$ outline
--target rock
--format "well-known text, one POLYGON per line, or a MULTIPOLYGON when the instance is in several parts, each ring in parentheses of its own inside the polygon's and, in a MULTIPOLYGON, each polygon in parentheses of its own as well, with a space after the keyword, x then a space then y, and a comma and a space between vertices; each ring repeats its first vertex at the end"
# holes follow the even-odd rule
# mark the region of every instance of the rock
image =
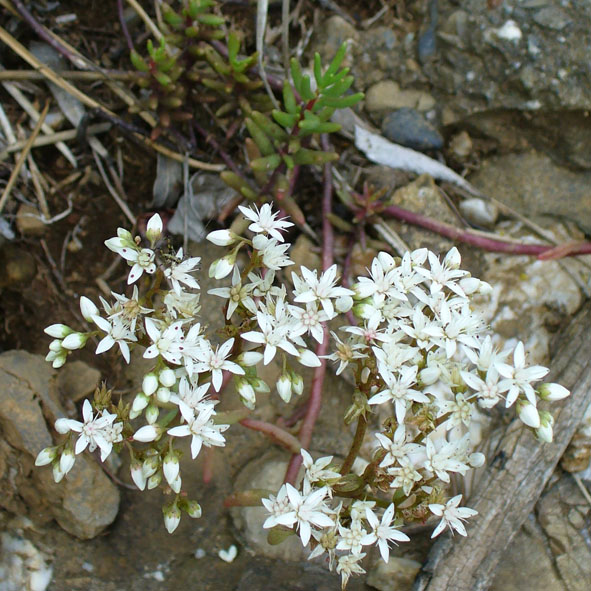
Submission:
POLYGON ((386 563, 380 558, 368 572, 367 580, 367 584, 381 591, 412 591, 414 580, 422 565, 415 560, 401 557, 390 556, 388 563, 386 563))
POLYGON ((367 91, 365 101, 365 106, 368 112, 378 114, 385 111, 389 111, 402 108, 411 108, 420 111, 427 111, 435 107, 435 99, 428 93, 420 90, 412 89, 401 90, 399 86, 396 82, 389 80, 385 80, 372 85, 367 91))
POLYGON ((76 402, 91 395, 99 383, 102 374, 96 369, 91 367, 83 361, 68 361, 57 374, 57 386, 64 400, 71 400, 76 402))
POLYGON ((0 249, 0 268, 4 270, 0 275, 0 287, 4 287, 16 289, 29 285, 34 278, 37 272, 37 266, 33 255, 28 251, 14 244, 5 244, 0 249))
POLYGON ((463 216, 470 222, 477 225, 491 228, 495 224, 499 214, 498 208, 493 202, 484 200, 479 198, 464 199, 459 205, 459 208, 463 216))
POLYGON ((47 514, 52 515, 65 530, 82 539, 89 539, 99 534, 115 519, 119 505, 119 490, 107 477, 98 464, 87 455, 79 455, 71 472, 59 485, 54 482, 50 467, 34 468, 34 459, 40 450, 54 444, 45 422, 66 415, 59 403, 53 379, 53 371, 41 356, 33 355, 23 351, 10 351, 0 355, 0 423, 4 440, 0 449, 0 460, 11 466, 9 486, 3 488, 3 495, 0 499, 0 505, 13 510, 15 495, 21 499, 19 507, 28 509, 32 515, 42 521, 47 519, 47 514))
POLYGON ((583 232, 591 234, 591 172, 575 172, 557 165, 547 156, 536 152, 495 157, 483 161, 480 170, 469 178, 470 182, 485 194, 505 203, 530 219, 538 219, 542 216, 551 216, 569 219, 580 227, 583 232))
POLYGON ((37 208, 31 205, 25 204, 21 204, 18 209, 16 216, 16 225, 20 233, 24 236, 40 236, 46 231, 46 225, 40 220, 40 214, 37 208))
POLYGON ((591 509, 581 492, 571 477, 563 477, 547 492, 543 495, 537 505, 538 519, 549 541, 549 546, 554 558, 555 564, 564 586, 567 591, 587 591, 591 580, 591 550, 588 544, 588 522, 591 509))
POLYGON ((490 589, 492 591, 521 591, 533 589, 537 591, 567 591, 558 577, 551 559, 546 550, 546 541, 533 516, 517 534, 508 547, 498 565, 497 572, 490 589))
POLYGON ((465 131, 461 131, 461 132, 453 136, 450 141, 449 148, 456 159, 462 161, 466 160, 471 154, 473 149, 473 143, 469 134, 465 131))
POLYGON ((327 19, 319 30, 319 35, 314 45, 315 50, 321 54, 323 64, 329 64, 337 52, 341 45, 345 42, 349 42, 349 51, 342 64, 345 67, 351 65, 351 56, 352 46, 358 42, 360 36, 356 29, 343 18, 335 15, 327 19))
POLYGON ((548 6, 543 8, 542 8, 534 14, 533 19, 538 25, 549 29, 558 31, 563 29, 568 26, 572 25, 573 21, 564 10, 556 6, 548 6))
POLYGON ((416 110, 409 108, 403 108, 387 115, 382 124, 382 131, 385 137, 394 142, 407 147, 417 150, 440 150, 443 146, 443 139, 439 132, 420 114, 416 110))
MULTIPOLYGON (((262 526, 267 517, 267 511, 261 506, 255 507, 242 507, 230 509, 235 524, 244 537, 248 547, 259 555, 290 561, 304 560, 309 552, 303 548, 298 536, 291 536, 278 545, 270 545, 267 541, 267 531, 262 526)), ((287 453, 280 453, 274 449, 246 464, 235 480, 235 491, 243 491, 254 489, 267 489, 273 491, 275 495, 282 483, 289 457, 287 453)))

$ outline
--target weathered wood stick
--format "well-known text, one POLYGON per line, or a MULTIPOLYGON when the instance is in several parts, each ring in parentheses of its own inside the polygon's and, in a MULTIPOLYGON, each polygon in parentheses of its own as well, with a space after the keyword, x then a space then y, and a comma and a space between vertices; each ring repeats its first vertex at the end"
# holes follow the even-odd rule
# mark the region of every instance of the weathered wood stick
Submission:
POLYGON ((479 515, 469 522, 468 537, 441 538, 433 547, 428 560, 416 578, 413 591, 485 591, 493 582, 496 567, 511 540, 531 512, 572 437, 586 409, 591 402, 591 302, 587 302, 571 321, 559 338, 553 359, 549 381, 558 382, 571 390, 571 396, 560 403, 561 409, 555 413, 554 440, 553 444, 542 444, 516 420, 509 426, 496 451, 496 455, 507 460, 491 463, 476 488, 469 506, 477 510, 479 515))

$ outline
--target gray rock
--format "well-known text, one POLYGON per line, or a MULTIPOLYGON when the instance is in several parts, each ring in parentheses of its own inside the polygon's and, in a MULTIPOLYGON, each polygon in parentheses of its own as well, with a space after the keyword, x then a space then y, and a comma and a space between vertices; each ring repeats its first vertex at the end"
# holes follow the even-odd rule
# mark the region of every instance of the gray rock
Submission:
POLYGON ((443 148, 443 139, 441 135, 434 126, 427 121, 422 115, 415 110, 410 108, 403 108, 387 115, 382 124, 382 131, 385 137, 394 142, 407 147, 417 150, 437 150, 443 148))
POLYGON ((79 361, 68 361, 64 367, 58 372, 56 382, 60 393, 65 401, 71 400, 76 402, 91 395, 99 383, 101 376, 100 372, 96 369, 91 367, 84 362, 79 361))
POLYGON ((367 581, 368 585, 380 591, 412 591, 414 580, 421 567, 421 563, 409 558, 390 556, 388 563, 383 562, 380 557, 368 572, 367 581))
POLYGON ((96 462, 87 455, 79 455, 72 471, 59 485, 54 482, 51 469, 47 467, 34 468, 34 459, 40 450, 53 444, 46 422, 65 415, 59 403, 53 379, 53 370, 42 357, 22 351, 11 351, 0 355, 0 423, 4 440, 0 448, 0 462, 10 467, 6 474, 8 478, 3 484, 0 505, 10 510, 16 508, 29 511, 31 515, 45 522, 52 515, 65 530, 82 539, 89 539, 99 534, 116 518, 119 505, 119 491, 96 462))
POLYGON ((535 152, 508 155, 492 158, 483 162, 480 170, 469 178, 470 182, 485 194, 508 205, 530 218, 540 218, 540 216, 551 216, 565 218, 575 223, 586 233, 591 233, 591 172, 575 172, 557 165, 548 156, 535 152))

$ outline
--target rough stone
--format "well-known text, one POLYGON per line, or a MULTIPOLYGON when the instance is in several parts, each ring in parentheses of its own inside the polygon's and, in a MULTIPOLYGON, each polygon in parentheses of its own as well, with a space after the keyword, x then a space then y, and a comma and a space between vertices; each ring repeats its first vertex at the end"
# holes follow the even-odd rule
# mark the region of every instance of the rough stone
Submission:
POLYGON ((359 42, 360 34, 353 26, 340 16, 335 15, 327 19, 320 28, 319 35, 314 46, 315 50, 319 52, 322 58, 323 63, 328 64, 336 54, 341 45, 345 42, 350 42, 349 51, 342 64, 344 66, 351 66, 351 46, 359 42))
POLYGON ((587 591, 591 578, 591 550, 588 543, 589 527, 591 508, 571 477, 563 477, 551 489, 542 496, 537 506, 539 521, 549 540, 549 544, 558 572, 567 591, 587 591))
POLYGON ((21 204, 16 215, 16 225, 20 233, 25 236, 38 236, 43 234, 46 229, 46 225, 41 221, 39 212, 37 208, 31 205, 25 204, 21 204))
POLYGON ((490 591, 522 591, 532 589, 539 591, 566 591, 557 575, 553 566, 551 557, 546 550, 544 535, 536 525, 533 515, 528 523, 518 532, 506 551, 499 563, 497 572, 490 591))
POLYGON ((99 382, 101 375, 97 369, 91 367, 83 361, 69 361, 57 374, 57 386, 64 400, 71 400, 76 402, 91 395, 94 391, 99 382))
POLYGON ((385 111, 389 111, 402 108, 412 108, 421 111, 427 111, 435 107, 435 99, 428 93, 424 91, 416 89, 407 89, 401 90, 399 86, 396 82, 389 80, 385 80, 372 85, 367 91, 365 101, 365 107, 369 112, 378 114, 385 111))
POLYGON ((64 416, 53 381, 53 371, 41 356, 33 355, 23 351, 11 351, 0 355, 0 425, 2 429, 4 462, 11 468, 8 472, 9 484, 0 504, 10 510, 16 506, 22 509, 26 507, 35 518, 46 521, 49 514, 53 516, 64 529, 82 539, 88 539, 97 535, 115 519, 119 505, 119 490, 107 477, 97 463, 86 455, 79 455, 72 471, 59 485, 54 482, 51 469, 47 467, 34 468, 34 459, 40 450, 53 444, 46 422, 64 416), (24 506, 13 499, 17 496, 24 501, 24 506))
POLYGON ((519 154, 505 155, 483 161, 480 169, 468 179, 485 194, 510 206, 532 220, 541 216, 552 216, 571 220, 587 233, 591 233, 591 172, 576 172, 557 165, 548 156, 535 152, 519 154))
POLYGON ((394 142, 407 147, 417 150, 440 150, 443 146, 443 138, 436 128, 414 109, 410 108, 401 108, 394 112, 387 115, 384 120, 382 126, 382 131, 385 137, 394 142))
POLYGON ((381 591, 412 591, 414 580, 421 567, 421 563, 408 558, 391 556, 387 564, 380 558, 368 572, 367 582, 370 586, 381 591))
POLYGON ((14 244, 4 244, 0 249, 0 268, 4 271, 0 275, 0 288, 5 288, 19 289, 30 284, 37 272, 37 266, 34 258, 29 251, 14 244))

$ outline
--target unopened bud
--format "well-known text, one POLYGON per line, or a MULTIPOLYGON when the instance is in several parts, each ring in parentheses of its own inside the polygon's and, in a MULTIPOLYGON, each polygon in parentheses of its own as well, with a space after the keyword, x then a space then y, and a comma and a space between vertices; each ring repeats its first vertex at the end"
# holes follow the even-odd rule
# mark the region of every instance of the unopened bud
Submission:
POLYGON ((172 369, 168 368, 163 370, 159 374, 158 379, 161 384, 166 387, 170 388, 175 385, 176 381, 176 377, 175 373, 172 369))
POLYGON ((179 474, 180 468, 179 460, 176 454, 170 452, 165 456, 162 467, 164 475, 168 483, 172 485, 171 483, 177 478, 179 474))
POLYGON ((291 383, 293 393, 299 396, 303 393, 304 386, 304 382, 303 378, 300 374, 293 372, 290 373, 291 383))
POLYGON ((206 237, 207 240, 218 246, 228 246, 234 243, 240 237, 229 230, 218 230, 209 233, 206 237))
POLYGON ((146 410, 145 412, 145 416, 146 420, 149 425, 153 425, 158 420, 159 414, 159 408, 153 405, 149 405, 146 410))
POLYGON ((61 472, 65 475, 71 470, 75 462, 75 458, 74 451, 70 449, 66 449, 62 452, 59 463, 61 472))
POLYGON ((69 350, 73 350, 80 349, 84 347, 88 339, 89 335, 84 333, 74 332, 65 337, 62 342, 62 348, 69 350))
POLYGON ((133 436, 133 440, 143 442, 151 442, 159 438, 162 433, 162 429, 157 425, 147 425, 140 428, 133 436))
POLYGON ((147 490, 151 490, 157 487, 161 484, 162 480, 162 473, 163 472, 159 471, 158 472, 150 477, 147 482, 147 490))
POLYGON ((229 275, 232 271, 235 265, 237 252, 235 250, 223 257, 214 261, 210 266, 209 271, 209 277, 218 280, 223 278, 229 275))
POLYGON ((162 220, 159 214, 154 214, 149 220, 147 224, 146 232, 146 236, 152 245, 155 244, 162 234, 163 225, 162 220))
POLYGON ((202 515, 202 509, 198 502, 194 500, 186 502, 183 508, 191 518, 200 518, 202 515))
POLYGON ((45 447, 37 456, 35 462, 35 466, 43 466, 49 464, 55 460, 57 456, 57 447, 45 447))
POLYGON ((158 401, 162 403, 166 403, 169 402, 171 396, 171 392, 169 388, 163 386, 159 388, 158 388, 156 392, 156 397, 158 401))
POLYGON ((290 401, 292 393, 292 386, 290 377, 287 373, 283 373, 276 382, 276 386, 278 393, 284 402, 288 403, 290 401))
POLYGON ((97 316, 100 315, 99 309, 97 307, 88 297, 82 296, 80 299, 80 307, 81 313, 85 320, 89 322, 93 322, 93 316, 97 316))
POLYGON ((178 526, 180 522, 181 516, 181 512, 175 502, 174 504, 170 505, 165 505, 163 508, 164 521, 166 529, 170 534, 173 533, 178 526))
POLYGON ((146 396, 150 396, 157 390, 158 386, 158 380, 157 376, 153 373, 149 373, 144 376, 142 383, 142 390, 146 396))
POLYGON ((518 400, 516 405, 516 409, 519 417, 522 422, 526 425, 535 429, 540 428, 540 417, 536 407, 529 402, 528 401, 518 400))
POLYGON ((563 399, 570 395, 570 391, 561 385, 556 383, 544 383, 538 386, 537 391, 541 399, 549 401, 555 401, 563 399))
POLYGON ((44 332, 50 336, 57 339, 62 339, 75 331, 66 325, 62 324, 53 324, 44 329, 44 332))

